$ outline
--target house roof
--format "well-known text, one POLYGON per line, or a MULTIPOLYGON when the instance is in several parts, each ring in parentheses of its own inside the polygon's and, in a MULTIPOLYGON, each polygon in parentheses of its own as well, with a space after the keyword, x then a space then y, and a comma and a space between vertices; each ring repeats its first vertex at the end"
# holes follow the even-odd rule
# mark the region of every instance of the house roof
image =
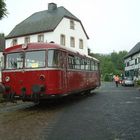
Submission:
POLYGON ((48 10, 37 12, 33 14, 29 17, 17 25, 15 27, 8 35, 6 38, 7 39, 28 35, 34 34, 38 33, 49 32, 53 31, 64 17, 72 19, 77 21, 80 22, 81 25, 84 31, 87 38, 89 38, 80 20, 66 9, 65 8, 61 6, 62 7, 56 7, 55 9, 51 10, 50 11, 48 6, 48 10))
POLYGON ((132 56, 133 55, 139 52, 140 52, 140 42, 138 42, 128 53, 124 58, 125 59, 132 56))

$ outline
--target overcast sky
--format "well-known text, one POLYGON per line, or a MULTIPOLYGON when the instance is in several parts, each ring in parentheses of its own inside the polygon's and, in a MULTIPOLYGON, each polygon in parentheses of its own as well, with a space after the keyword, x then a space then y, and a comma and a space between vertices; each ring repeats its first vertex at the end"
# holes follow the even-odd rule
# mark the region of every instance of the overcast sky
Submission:
POLYGON ((7 17, 6 17, 0 21, 0 33, 5 33, 5 35, 9 35, 8 34, 15 26, 16 25, 28 17, 32 14, 39 11, 46 10, 48 9, 48 3, 52 2, 56 3, 58 7, 63 6, 73 14, 79 18, 82 22, 87 33, 90 39, 89 38, 88 44, 89 48, 95 53, 110 53, 114 51, 118 52, 124 50, 130 51, 131 47, 132 49, 136 43, 140 41, 140 0, 68 0, 13 0, 5 0, 7 7, 9 13, 7 17))

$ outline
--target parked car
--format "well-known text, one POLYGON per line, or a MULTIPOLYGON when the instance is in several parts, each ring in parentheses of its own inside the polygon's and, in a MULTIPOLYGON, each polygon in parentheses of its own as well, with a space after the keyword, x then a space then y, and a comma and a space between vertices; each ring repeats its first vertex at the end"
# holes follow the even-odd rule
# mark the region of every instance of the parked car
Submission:
POLYGON ((123 79, 120 77, 119 82, 119 84, 122 84, 123 79))
POLYGON ((121 81, 122 86, 134 86, 134 81, 132 77, 125 77, 122 81, 122 83, 121 81))

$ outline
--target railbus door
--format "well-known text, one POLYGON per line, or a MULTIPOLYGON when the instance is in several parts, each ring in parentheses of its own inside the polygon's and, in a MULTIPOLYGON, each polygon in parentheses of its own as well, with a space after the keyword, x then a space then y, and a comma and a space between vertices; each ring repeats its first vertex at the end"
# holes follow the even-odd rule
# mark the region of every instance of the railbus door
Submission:
POLYGON ((60 64, 62 68, 61 75, 61 84, 62 88, 65 93, 67 92, 67 53, 62 51, 61 53, 60 60, 60 64))

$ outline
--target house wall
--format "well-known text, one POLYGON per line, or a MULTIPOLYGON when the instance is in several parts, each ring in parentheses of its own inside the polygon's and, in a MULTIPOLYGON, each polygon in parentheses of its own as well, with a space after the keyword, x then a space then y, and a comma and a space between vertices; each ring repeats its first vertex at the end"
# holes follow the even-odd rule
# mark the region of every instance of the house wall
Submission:
POLYGON ((132 55, 134 56, 128 57, 128 58, 124 60, 125 66, 125 73, 129 73, 129 75, 133 77, 133 78, 138 80, 139 78, 140 80, 140 53, 138 52, 139 53, 132 55), (128 63, 129 63, 129 66, 125 65, 128 63), (136 62, 137 60, 137 64, 136 62))
MULTIPOLYGON (((49 42, 53 41, 58 44, 60 44, 60 35, 63 34, 65 35, 66 39, 66 45, 64 46, 69 47, 77 51, 81 51, 80 52, 87 55, 88 54, 87 43, 87 38, 80 23, 76 21, 74 21, 75 25, 75 29, 70 29, 70 19, 66 18, 63 18, 62 20, 54 31, 55 32, 45 32, 44 35, 44 42, 49 42), (70 47, 70 37, 74 37, 75 39, 75 48, 70 47), (83 44, 84 48, 82 49, 79 48, 79 39, 82 39, 83 40, 83 44)), ((30 42, 38 42, 38 34, 34 34, 36 35, 30 35, 30 42)), ((8 47, 12 46, 12 42, 13 38, 11 39, 6 39, 6 48, 8 48, 8 47)), ((21 37, 18 37, 17 39, 17 43, 20 44, 24 44, 24 40, 25 36, 21 37)))
POLYGON ((1 73, 2 71, 1 70, 3 66, 3 52, 0 52, 0 83, 1 81, 2 76, 1 78, 2 75, 1 73))
POLYGON ((77 51, 81 51, 79 52, 86 54, 87 56, 88 52, 87 43, 87 38, 80 23, 76 21, 74 22, 75 26, 75 27, 74 31, 73 29, 70 29, 70 19, 66 18, 63 18, 63 19, 55 30, 54 33, 55 31, 56 38, 56 42, 60 43, 60 35, 63 34, 66 36, 66 47, 69 47, 77 51), (75 39, 75 48, 72 48, 70 45, 70 37, 74 37, 75 39), (84 48, 82 49, 79 48, 79 39, 82 39, 83 40, 83 44, 84 48))

